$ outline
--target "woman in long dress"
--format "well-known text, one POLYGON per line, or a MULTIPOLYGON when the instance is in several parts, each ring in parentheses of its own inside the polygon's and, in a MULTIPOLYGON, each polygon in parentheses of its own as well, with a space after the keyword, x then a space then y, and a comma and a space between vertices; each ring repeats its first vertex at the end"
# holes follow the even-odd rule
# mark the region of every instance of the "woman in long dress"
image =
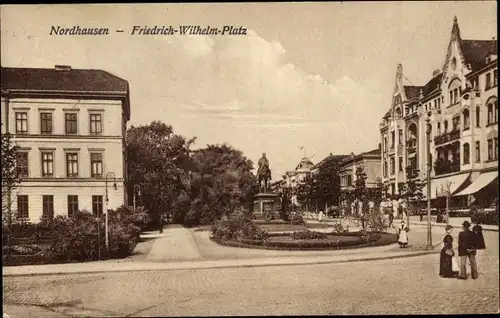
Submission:
POLYGON ((401 220, 401 225, 399 231, 398 243, 400 246, 400 248, 404 248, 407 246, 408 242, 408 234, 407 236, 408 229, 405 225, 404 219, 402 222, 401 220))
POLYGON ((449 224, 445 229, 446 233, 443 239, 443 247, 440 254, 440 265, 439 276, 449 278, 458 276, 458 271, 454 271, 453 264, 454 251, 453 250, 453 238, 451 234, 453 227, 449 224))

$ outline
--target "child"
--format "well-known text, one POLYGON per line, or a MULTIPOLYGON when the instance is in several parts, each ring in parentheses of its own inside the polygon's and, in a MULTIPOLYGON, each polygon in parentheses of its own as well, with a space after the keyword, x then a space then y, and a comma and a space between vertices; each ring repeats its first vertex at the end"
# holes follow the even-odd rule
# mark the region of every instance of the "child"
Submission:
POLYGON ((407 246, 408 242, 408 237, 407 233, 409 229, 405 226, 405 224, 404 219, 402 222, 401 220, 401 225, 399 231, 398 243, 400 246, 400 248, 404 248, 407 246))

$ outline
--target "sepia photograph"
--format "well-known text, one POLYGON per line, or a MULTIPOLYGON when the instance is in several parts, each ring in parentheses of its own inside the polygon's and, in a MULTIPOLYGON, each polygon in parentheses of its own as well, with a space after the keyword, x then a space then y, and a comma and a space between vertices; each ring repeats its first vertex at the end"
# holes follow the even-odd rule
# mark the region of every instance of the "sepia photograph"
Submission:
POLYGON ((498 139, 497 1, 315 1, 311 2, 253 2, 86 4, 9 4, 0 6, 0 46, 3 318, 56 317, 129 317, 500 314, 498 139))

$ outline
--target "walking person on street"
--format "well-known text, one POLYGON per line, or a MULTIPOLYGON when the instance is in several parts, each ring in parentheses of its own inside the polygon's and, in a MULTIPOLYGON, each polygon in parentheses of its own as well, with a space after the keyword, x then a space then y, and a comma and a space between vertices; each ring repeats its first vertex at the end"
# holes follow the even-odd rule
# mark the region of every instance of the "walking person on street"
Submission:
POLYGON ((160 215, 159 222, 159 233, 163 233, 164 221, 163 217, 164 216, 160 215))
POLYGON ((458 265, 455 258, 455 253, 453 249, 453 239, 451 234, 453 228, 451 225, 447 225, 445 229, 446 233, 443 239, 443 247, 441 251, 440 258, 439 276, 447 278, 454 277, 458 277, 459 270, 458 265))
POLYGON ((473 234, 474 232, 474 237, 475 249, 477 250, 481 250, 485 249, 485 242, 484 237, 482 231, 483 230, 481 226, 480 227, 480 222, 475 216, 471 221, 475 224, 472 229, 473 234))
POLYGON ((466 266, 467 260, 468 258, 470 263, 471 269, 471 275, 472 279, 477 279, 478 275, 477 271, 476 254, 475 244, 474 233, 469 229, 471 225, 469 221, 464 221, 462 225, 463 229, 459 234, 458 239, 458 251, 460 259, 460 270, 459 279, 467 279, 467 270, 466 266))
POLYGON ((394 211, 390 211, 389 214, 388 219, 389 217, 389 228, 393 226, 394 217, 393 212, 394 211))

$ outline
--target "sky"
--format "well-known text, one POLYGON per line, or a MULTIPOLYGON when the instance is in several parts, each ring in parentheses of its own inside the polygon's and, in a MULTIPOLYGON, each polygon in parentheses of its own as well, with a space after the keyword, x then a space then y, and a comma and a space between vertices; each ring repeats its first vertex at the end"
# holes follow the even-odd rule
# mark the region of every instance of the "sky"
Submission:
POLYGON ((267 153, 274 180, 278 180, 286 171, 294 169, 305 153, 315 164, 328 155, 358 153, 376 149, 380 141, 379 124, 383 115, 389 108, 394 87, 397 63, 402 63, 404 74, 410 84, 422 85, 432 77, 432 72, 443 65, 453 23, 453 17, 457 16, 463 39, 490 39, 497 36, 496 2, 492 1, 418 2, 249 3, 204 4, 18 5, 0 6, 1 48, 1 64, 5 67, 29 67, 52 68, 56 65, 105 70, 127 80, 130 86, 131 118, 129 125, 145 125, 156 119, 173 126, 175 132, 188 137, 197 137, 196 149, 208 144, 227 143, 240 150, 256 164, 263 152, 267 153), (133 25, 144 26, 195 25, 216 27, 233 26, 247 28, 247 35, 192 36, 168 35, 147 36, 131 35, 133 25), (71 27, 76 26, 110 28, 111 34, 107 36, 62 36, 50 35, 51 26, 71 27), (115 29, 123 29, 124 33, 115 33, 115 29))

